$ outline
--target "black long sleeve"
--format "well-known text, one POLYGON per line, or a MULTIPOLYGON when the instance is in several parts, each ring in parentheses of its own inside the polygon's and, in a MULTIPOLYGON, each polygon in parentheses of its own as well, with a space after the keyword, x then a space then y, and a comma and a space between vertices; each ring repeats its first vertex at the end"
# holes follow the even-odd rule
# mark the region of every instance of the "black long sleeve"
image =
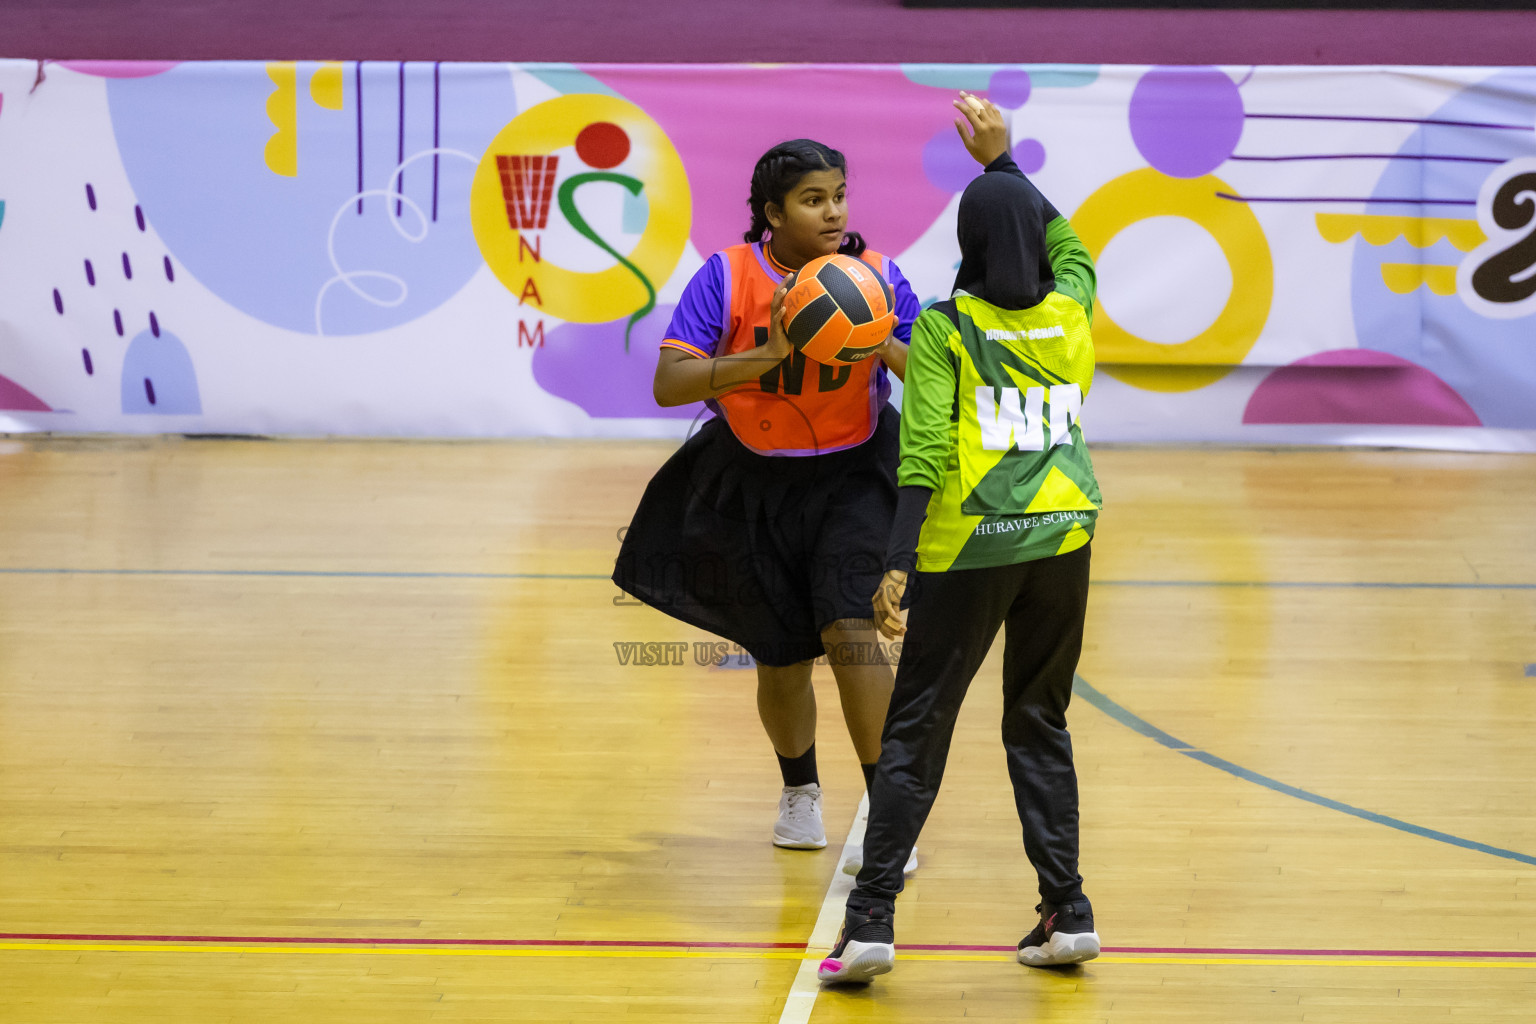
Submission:
POLYGON ((931 488, 919 485, 906 485, 898 488, 898 502, 891 532, 885 565, 887 571, 914 572, 916 564, 916 552, 922 527, 933 492, 931 488))

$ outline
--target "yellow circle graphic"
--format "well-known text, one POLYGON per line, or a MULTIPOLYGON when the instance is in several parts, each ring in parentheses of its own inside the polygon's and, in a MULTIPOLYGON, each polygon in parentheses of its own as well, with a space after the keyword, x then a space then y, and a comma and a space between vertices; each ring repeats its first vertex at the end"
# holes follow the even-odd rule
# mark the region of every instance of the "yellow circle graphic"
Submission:
MULTIPOLYGON (((1221 379, 1245 358, 1264 329, 1273 299, 1273 263, 1267 240, 1258 221, 1245 203, 1219 198, 1217 192, 1233 193, 1231 187, 1214 176, 1180 180, 1146 167, 1112 180, 1093 193, 1071 218, 1071 224, 1096 262, 1112 237, 1135 222, 1159 216, 1178 216, 1193 221, 1214 237, 1230 266, 1233 289, 1217 319, 1204 331, 1188 341, 1172 345, 1150 342, 1117 325, 1097 300, 1093 330, 1099 368, 1115 379, 1145 390, 1164 392, 1194 391, 1221 379)), ((1202 281, 1190 281, 1190 289, 1202 287, 1202 281)), ((1167 301, 1178 302, 1178 295, 1169 295, 1167 301)))
MULTIPOLYGON (((657 287, 671 277, 686 243, 691 225, 691 197, 683 164, 665 133, 642 109, 618 97, 598 94, 571 94, 550 99, 519 114, 497 134, 482 157, 471 184, 470 209, 472 228, 484 259, 498 279, 529 308, 566 321, 592 323, 612 321, 650 308, 657 287), (593 127, 621 130, 629 145, 621 163, 578 178, 617 182, 648 201, 649 214, 644 232, 632 251, 623 255, 611 249, 576 213, 573 224, 572 177, 557 189, 547 157, 578 146, 578 135, 593 127), (616 258, 619 264, 595 273, 562 268, 543 257, 539 236, 544 229, 580 232, 616 258)), ((567 162, 580 159, 568 153, 560 158, 567 162)))

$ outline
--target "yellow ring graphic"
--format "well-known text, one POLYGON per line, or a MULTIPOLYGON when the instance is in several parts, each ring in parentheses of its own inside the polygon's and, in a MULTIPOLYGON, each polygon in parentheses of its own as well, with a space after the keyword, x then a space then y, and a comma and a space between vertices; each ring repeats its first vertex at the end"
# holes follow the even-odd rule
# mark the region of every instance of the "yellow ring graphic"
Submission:
MULTIPOLYGON (((671 276, 686 243, 691 225, 691 197, 683 164, 664 132, 644 111, 623 99, 599 94, 571 94, 550 99, 519 114, 498 133, 483 156, 471 184, 470 209, 472 228, 486 263, 512 294, 522 296, 531 278, 542 304, 527 303, 530 308, 570 322, 599 323, 632 315, 649 301, 645 286, 622 264, 594 273, 571 271, 545 259, 535 262, 520 243, 521 232, 510 227, 496 161, 496 155, 545 155, 573 146, 580 131, 596 121, 618 125, 630 137, 630 154, 620 168, 641 182, 650 209, 646 229, 628 258, 657 288, 671 276)), ((551 201, 550 216, 559 220, 559 204, 551 201)))
MULTIPOLYGON (((1113 236, 1133 223, 1159 216, 1183 217, 1205 229, 1217 241, 1232 271, 1232 292, 1217 319, 1204 332, 1185 342, 1168 345, 1148 341, 1117 325, 1097 300, 1093 330, 1098 364, 1107 375, 1145 391, 1178 392, 1200 389, 1224 377, 1246 357, 1264 328, 1273 300, 1273 263, 1267 240, 1258 221, 1245 203, 1216 197, 1218 191, 1231 193, 1233 189, 1214 175, 1189 180, 1169 177, 1149 167, 1113 179, 1093 193, 1071 218, 1071 224, 1096 262, 1113 236)), ((1189 288, 1201 288, 1202 282, 1190 281, 1189 288)))

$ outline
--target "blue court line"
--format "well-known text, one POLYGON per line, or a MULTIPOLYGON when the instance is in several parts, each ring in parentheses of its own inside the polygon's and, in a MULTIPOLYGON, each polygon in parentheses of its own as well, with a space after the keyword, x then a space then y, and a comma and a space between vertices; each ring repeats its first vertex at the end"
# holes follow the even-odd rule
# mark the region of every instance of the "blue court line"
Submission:
POLYGON ((1417 836, 1482 853, 1535 866, 1536 857, 1459 837, 1357 807, 1307 791, 1253 771, 1185 743, 1136 715, 1095 688, 1078 674, 1074 679, 1073 692, 1120 723, 1176 752, 1241 779, 1310 803, 1417 836))
MULTIPOLYGON (((531 579, 608 581, 611 575, 598 573, 524 573, 397 571, 190 569, 79 568, 57 567, 0 567, 0 575, 39 575, 317 578, 510 580, 531 579)), ((1157 588, 1344 589, 1517 591, 1536 591, 1536 583, 1344 581, 1265 581, 1094 579, 1092 585, 1157 588)))
POLYGON ((542 579, 573 580, 610 580, 610 575, 590 574, 375 571, 282 570, 108 569, 54 568, 0 568, 0 575, 58 575, 125 576, 216 577, 331 578, 402 579, 457 579, 490 580, 542 579))
POLYGON ((1430 582, 1354 581, 1272 581, 1170 580, 1133 580, 1093 579, 1092 585, 1161 588, 1251 588, 1274 589, 1378 589, 1485 590, 1536 590, 1536 583, 1430 582))

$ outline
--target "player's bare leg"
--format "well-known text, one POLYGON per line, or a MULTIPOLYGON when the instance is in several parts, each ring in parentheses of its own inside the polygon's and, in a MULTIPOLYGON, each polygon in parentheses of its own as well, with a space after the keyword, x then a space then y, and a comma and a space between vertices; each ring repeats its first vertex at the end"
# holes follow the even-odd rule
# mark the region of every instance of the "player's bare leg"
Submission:
POLYGON ((821 790, 815 775, 814 752, 817 718, 816 702, 811 682, 812 663, 808 661, 786 666, 757 665, 758 683, 757 700, 760 719, 786 773, 773 835, 774 845, 796 849, 821 849, 827 845, 821 812, 821 790), (795 771, 807 772, 804 776, 790 776, 795 771))

